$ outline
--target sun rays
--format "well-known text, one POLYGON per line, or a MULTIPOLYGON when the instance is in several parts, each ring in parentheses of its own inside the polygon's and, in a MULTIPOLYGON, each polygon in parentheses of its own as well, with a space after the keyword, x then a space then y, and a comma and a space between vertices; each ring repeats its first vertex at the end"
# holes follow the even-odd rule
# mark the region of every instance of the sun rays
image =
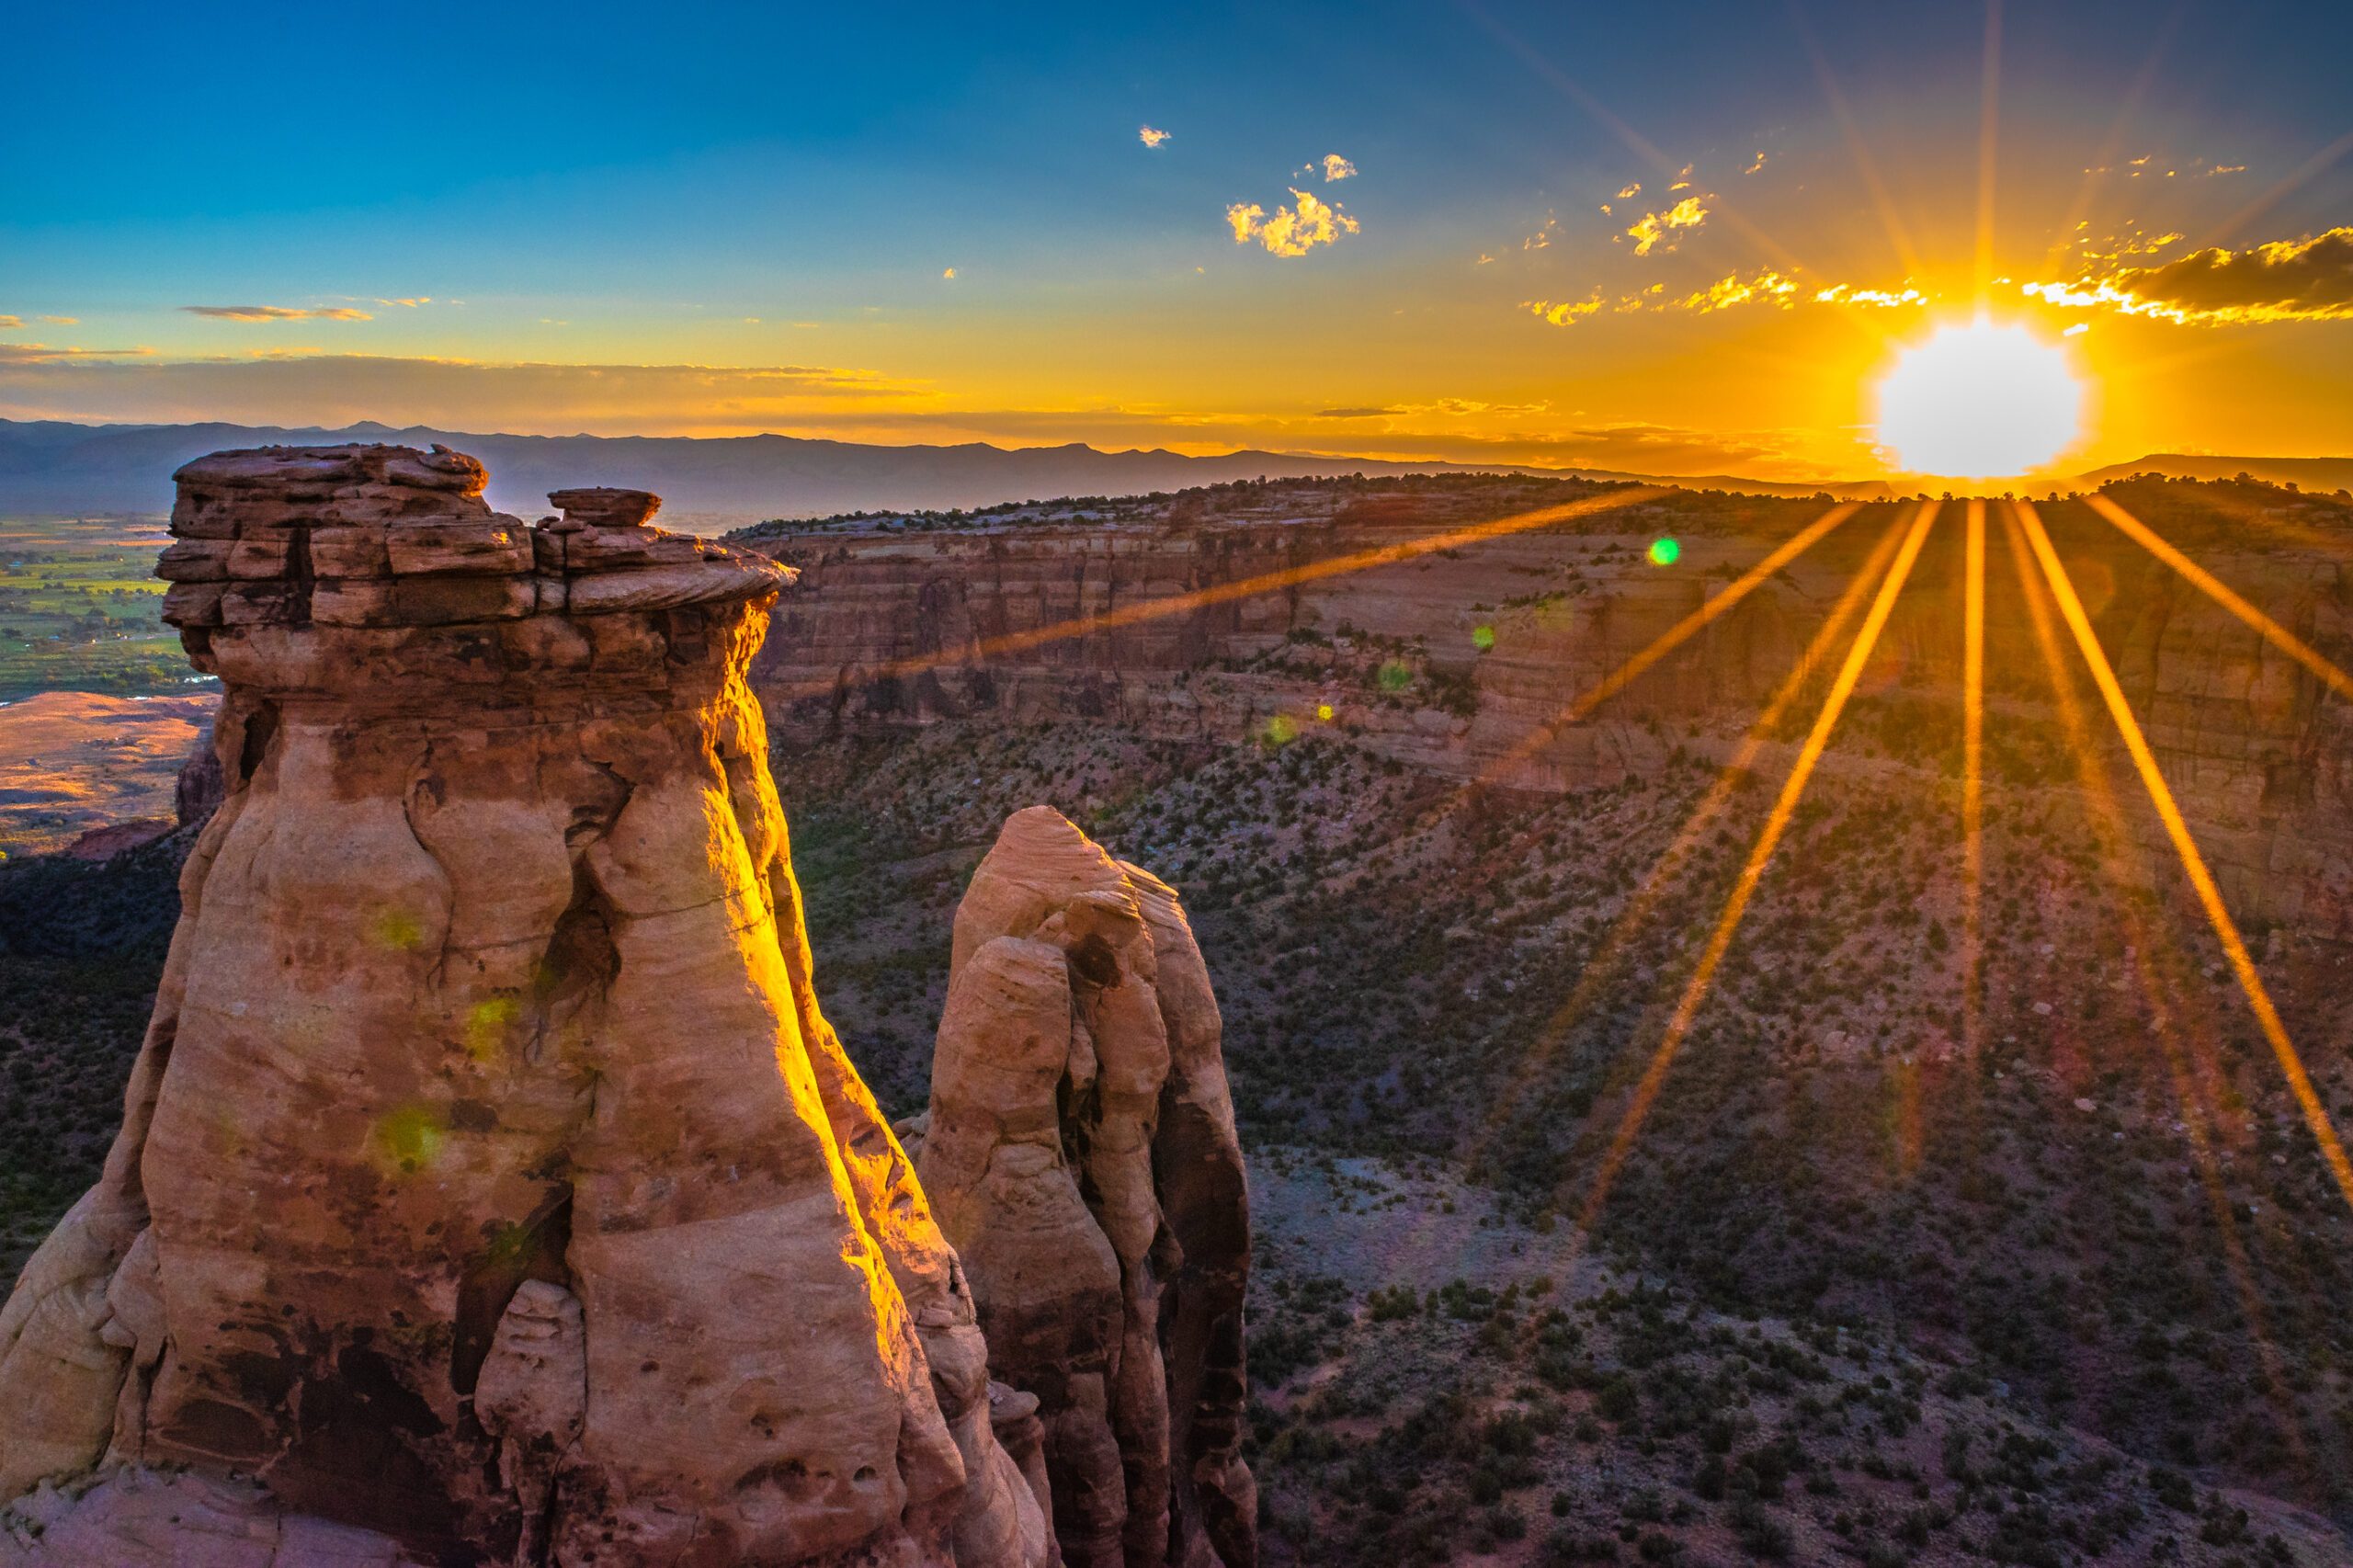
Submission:
POLYGON ((2116 727, 2249 1006, 2281 1070, 2289 1088, 2348 1208, 2353 1208, 2353 1169, 2264 983, 2163 775, 2070 579, 2037 512, 2029 503, 2017 506, 2019 522, 2116 727))
POLYGON ((1594 1176, 1579 1214, 1580 1224, 1589 1233, 1690 1029, 1750 902, 1784 834, 1843 710, 1857 685, 1935 520, 1937 503, 1921 504, 1840 670, 1726 902, 1724 907, 1594 1176))
MULTIPOLYGON (((2108 853, 2110 876, 2122 881, 2120 810, 2111 791, 2091 790, 2117 749, 2128 759, 2338 1193, 2353 1210, 2353 1171, 2331 1119, 2180 809, 2040 512, 2029 504, 1971 499, 1960 508, 1958 639, 1959 778, 1953 829, 1959 846, 1959 1059, 1975 1064, 1985 1044, 1987 756, 2000 715, 1989 710, 1987 540, 1995 506, 2021 572, 2020 599, 2046 664, 2062 653, 2055 626, 2063 626, 2113 729, 2113 746, 2102 742, 2054 670, 2054 696, 2108 853)), ((1572 1212, 1587 1233, 1597 1223, 1681 1053, 1688 1048, 1744 922, 1941 517, 1938 504, 1925 501, 1894 517, 1844 584, 1795 662, 1583 964, 1568 997, 1529 1041, 1496 1117, 1506 1118, 1605 988, 1622 977, 1633 942, 1688 871, 1696 845, 1724 824, 1730 801, 1869 597, 1869 607, 1693 962, 1608 1139, 1589 1165, 1573 1160, 1561 1179, 1584 1192, 1572 1212)), ((789 698, 836 691, 843 684, 1018 655, 1057 643, 1562 524, 1597 518, 1654 499, 1655 491, 1622 487, 1595 495, 974 642, 793 688, 789 698)), ((1566 730, 1592 719, 1643 678, 1688 650, 1699 635, 1865 509, 1853 502, 1832 506, 1768 551, 1663 631, 1504 744, 1447 799, 1449 810, 1482 782, 1515 783, 1566 730)), ((2316 681, 2324 699, 2353 698, 2353 676, 2102 494, 2084 505, 2316 681)), ((2141 989, 2159 1020, 2156 1043, 2201 1167, 2207 1122, 2199 1074, 2214 1073, 2212 1053, 2182 1055, 2178 1008, 2169 1003, 2139 940, 2141 989)), ((1915 1067, 1900 1075, 1895 1169, 1908 1174, 1924 1160, 1929 1074, 1915 1067)))

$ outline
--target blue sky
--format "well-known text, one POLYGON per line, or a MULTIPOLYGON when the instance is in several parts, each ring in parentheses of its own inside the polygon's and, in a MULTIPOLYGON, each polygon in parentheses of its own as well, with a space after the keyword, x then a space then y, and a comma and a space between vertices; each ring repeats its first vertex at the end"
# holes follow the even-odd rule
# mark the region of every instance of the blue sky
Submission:
MULTIPOLYGON (((358 26, 327 7, 53 6, 12 22, 16 97, 1 136, 0 337, 79 355, 9 367, 0 414, 161 418, 217 401, 237 417, 342 385, 385 418, 434 416, 421 362, 823 369, 870 379, 858 410, 745 403, 744 418, 903 439, 950 434, 1119 440, 1120 416, 1190 436, 1328 446, 1316 408, 1479 403, 1525 412, 1470 440, 1625 425, 1717 435, 1726 457, 1806 445, 1739 413, 1738 387, 1707 389, 1679 418, 1669 384, 1701 361, 1789 356, 1800 324, 1682 320, 1616 305, 1661 281, 1668 298, 1768 267, 1819 287, 1890 289, 1924 271, 1949 289, 1976 224, 1983 6, 1359 6, 1083 9, 408 6, 358 26), (1234 240, 1230 207, 1282 211, 1302 187, 1358 226, 1295 256, 1234 240), (1687 165, 1708 218, 1637 266, 1614 194, 1639 181, 1647 212, 1687 165), (1912 245, 1901 256, 1808 51, 1811 37, 1912 245), (188 305, 307 312, 265 323, 189 313, 188 305), (1605 311, 1556 323, 1521 307, 1597 300, 1605 311), (1331 153, 1357 172, 1337 184, 1299 171, 1331 153)), ((2304 239, 2353 221, 2353 155, 2294 182, 2234 233, 2223 225, 2352 130, 2353 6, 2011 5, 2000 18, 1996 230, 2003 272, 2024 280, 2060 241, 2081 192, 2095 238, 2180 233, 2174 250, 2304 239)), ((2301 387, 2296 439, 2319 439, 2310 397, 2342 398, 2343 323, 2297 320, 2228 346, 2222 381, 2301 387)), ((638 413, 520 397, 503 424, 696 425, 671 387, 638 413)), ((1850 330, 1807 324, 1851 381, 1850 330)), ((2164 421, 2138 415, 2116 438, 2155 439, 2164 421)), ((496 418, 502 406, 472 392, 455 410, 496 418)), ((1401 415, 1381 434, 1439 440, 1401 415)), ((2142 319, 2117 333, 2158 358, 2142 319)))

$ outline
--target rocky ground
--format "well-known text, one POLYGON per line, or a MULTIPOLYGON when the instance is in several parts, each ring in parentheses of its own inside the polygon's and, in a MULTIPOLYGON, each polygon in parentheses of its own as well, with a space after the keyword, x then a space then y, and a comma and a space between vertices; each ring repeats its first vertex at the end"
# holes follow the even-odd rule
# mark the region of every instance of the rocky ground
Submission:
MULTIPOLYGON (((1639 1074, 1771 791, 1740 789, 1679 876, 1645 892, 1650 869, 1717 775, 1689 761, 1665 784, 1533 801, 1467 794, 1382 763, 1335 733, 1234 748, 1185 748, 1066 725, 779 756, 830 1011, 886 1100, 918 1103, 955 895, 1002 808, 1047 798, 1184 887, 1221 990, 1238 1104, 1264 1198, 1254 1341, 1271 1551, 1279 1561, 1442 1560, 1472 1545, 1507 1560, 1847 1555, 1860 1561, 2342 1561, 2347 1542, 2348 1220, 2191 904, 2162 876, 2120 876, 2081 797, 2040 783, 2050 758, 2021 739, 1988 805, 1986 1000, 1981 1051, 1964 1054, 1951 786, 1884 744, 1904 728, 1884 700, 1854 710, 1847 767, 1796 826, 1588 1236, 1574 1224, 1639 1074)), ((2265 970, 2339 1118, 2352 1112, 2333 982, 2344 955, 2280 933, 2265 970)))

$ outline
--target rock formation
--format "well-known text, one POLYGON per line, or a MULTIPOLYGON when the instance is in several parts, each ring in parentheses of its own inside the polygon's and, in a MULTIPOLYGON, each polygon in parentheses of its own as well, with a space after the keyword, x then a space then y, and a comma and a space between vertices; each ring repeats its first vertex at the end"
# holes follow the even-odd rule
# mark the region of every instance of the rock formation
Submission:
MULTIPOLYGON (((1900 508, 1868 506, 1592 717, 1521 753, 1529 736, 1824 509, 1827 503, 1687 496, 1564 529, 1541 529, 1236 597, 1217 597, 1237 582, 1370 549, 1399 545, 1563 498, 1557 489, 1503 492, 1485 485, 1419 485, 1376 496, 1305 485, 1218 497, 1176 496, 1125 520, 1021 521, 917 533, 880 524, 762 532, 755 546, 801 567, 752 676, 782 737, 887 732, 956 718, 1101 720, 1158 736, 1232 744, 1284 714, 1302 725, 1326 703, 1360 745, 1440 778, 1553 793, 1654 777, 1679 748, 1723 761, 1900 508), (1185 608, 1040 642, 1029 633, 1158 599, 1185 608), (1391 660, 1409 655, 1454 687, 1447 704, 1432 681, 1382 685, 1391 660), (1680 563, 1662 572, 1643 553, 1660 531, 1683 536, 1680 563)), ((2325 700, 2319 681, 2077 503, 2044 509, 2159 758, 2234 909, 2242 916, 2353 940, 2353 705, 2325 700)), ((2254 526, 2206 509, 2188 487, 2143 486, 2120 497, 2217 574, 2342 665, 2353 666, 2353 562, 2327 517, 2254 526)), ((1949 508, 1882 639, 1916 694, 1960 709, 1961 596, 1924 588, 1959 581, 1960 515, 1949 508)), ((1997 552, 1987 608, 1987 669, 2038 672, 2041 657, 2006 559, 1997 552)), ((2005 696, 2042 722, 2057 719, 2032 686, 2005 696)), ((2171 858, 2159 824, 2133 816, 2160 865, 2171 858)), ((1842 735, 1821 764, 1830 777, 1847 766, 1842 735)))
POLYGON ((165 605, 195 665, 226 684, 215 737, 223 797, 186 862, 182 915, 106 1173, 35 1255, 0 1315, 0 1502, 25 1494, 0 1563, 358 1562, 1042 1564, 1051 1550, 1022 1460, 1038 1433, 1021 1397, 991 1386, 972 1295, 900 1149, 820 1012, 761 712, 742 680, 784 569, 648 525, 655 497, 616 489, 557 493, 563 516, 531 527, 487 510, 481 465, 447 450, 352 447, 220 453, 180 471, 165 605))
POLYGON ((1147 871, 1115 861, 1054 810, 1037 806, 1013 815, 977 871, 955 919, 949 988, 935 1055, 932 1103, 915 1162, 941 1227, 965 1261, 997 1377, 1039 1398, 1060 1551, 1074 1568, 1256 1562, 1256 1486, 1238 1452, 1245 1400, 1243 1309, 1249 1250, 1246 1191, 1222 1057, 1219 1016, 1201 956, 1174 892, 1147 871))

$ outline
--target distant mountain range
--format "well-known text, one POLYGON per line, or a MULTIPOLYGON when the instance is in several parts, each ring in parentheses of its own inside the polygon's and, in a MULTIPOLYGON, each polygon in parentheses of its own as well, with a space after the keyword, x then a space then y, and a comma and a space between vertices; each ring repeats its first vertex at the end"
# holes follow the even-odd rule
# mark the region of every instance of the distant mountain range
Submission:
MULTIPOLYGON (((1796 485, 1727 475, 1660 476, 1597 469, 1398 461, 1251 450, 1200 458, 1161 449, 1106 451, 1082 445, 1013 449, 978 443, 951 446, 884 446, 769 435, 732 437, 538 436, 460 432, 365 422, 340 429, 251 426, 224 423, 149 426, 0 421, 0 516, 160 512, 169 508, 171 471, 194 457, 227 448, 376 441, 421 446, 438 442, 480 457, 490 468, 492 505, 524 517, 545 511, 545 492, 566 485, 610 484, 654 490, 677 522, 813 517, 847 511, 972 507, 1025 500, 1169 491, 1247 478, 1482 472, 1651 482, 1763 494, 1833 494, 1862 500, 1894 493, 1883 480, 1796 485)), ((2142 472, 2226 478, 2239 473, 2325 490, 2353 483, 2353 460, 2155 456, 2096 472, 2090 482, 2142 472)))
POLYGON ((2316 458, 2263 458, 2175 454, 2153 454, 2138 460, 2094 470, 2081 476, 2086 484, 2096 485, 2140 473, 2158 472, 2171 477, 2201 480, 2234 479, 2243 474, 2261 482, 2318 491, 2353 490, 2353 457, 2316 458))
MULTIPOLYGON (((732 437, 534 436, 460 432, 365 422, 341 429, 259 427, 222 423, 164 426, 106 426, 0 420, 0 515, 165 511, 171 500, 170 472, 193 457, 226 448, 373 440, 419 446, 439 442, 477 456, 490 468, 492 505, 526 517, 545 512, 545 492, 566 485, 613 484, 655 491, 672 516, 740 520, 891 508, 945 509, 1066 496, 1170 491, 1245 479, 1366 473, 1508 472, 1555 477, 1643 480, 1658 477, 1615 471, 1395 461, 1250 450, 1198 458, 1160 449, 1106 451, 1082 445, 1012 449, 977 443, 950 446, 884 446, 769 435, 732 437)), ((1662 480, 1686 487, 1808 495, 1822 487, 1709 474, 1662 480)), ((1888 487, 1876 481, 1836 487, 1842 495, 1883 496, 1888 487)))

